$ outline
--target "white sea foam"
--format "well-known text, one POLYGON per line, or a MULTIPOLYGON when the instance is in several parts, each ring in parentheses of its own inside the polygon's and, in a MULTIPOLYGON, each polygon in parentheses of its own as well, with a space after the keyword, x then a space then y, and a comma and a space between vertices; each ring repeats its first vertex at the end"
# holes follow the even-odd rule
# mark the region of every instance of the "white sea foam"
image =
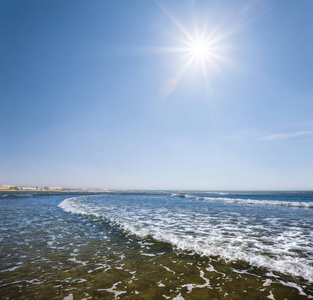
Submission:
POLYGON ((123 282, 120 281, 118 282, 117 282, 114 284, 113 285, 111 288, 105 289, 98 289, 98 291, 103 291, 103 290, 114 294, 114 297, 115 299, 120 295, 124 293, 126 293, 126 291, 120 291, 116 290, 116 286, 121 283, 123 282))
POLYGON ((164 267, 167 271, 172 273, 175 274, 175 272, 169 268, 163 265, 163 269, 164 267))
POLYGON ((266 279, 264 283, 263 282, 263 286, 269 286, 274 283, 273 282, 271 279, 270 279, 266 279))
POLYGON ((165 287, 165 285, 161 282, 163 281, 160 281, 156 284, 158 284, 158 287, 165 287))
MULTIPOLYGON (((247 215, 236 212, 221 213, 213 215, 205 211, 191 210, 161 206, 150 206, 144 202, 137 205, 130 201, 122 204, 117 201, 96 201, 88 196, 65 199, 59 205, 64 211, 79 214, 97 216, 119 225, 121 229, 128 233, 143 237, 151 236, 157 240, 170 243, 176 248, 207 256, 216 256, 228 261, 244 261, 253 266, 262 267, 277 272, 303 278, 309 282, 313 282, 312 249, 313 236, 311 230, 305 231, 306 222, 302 228, 298 222, 289 220, 287 225, 283 224, 282 218, 264 218, 260 221, 247 215)), ((223 198, 219 201, 244 201, 248 200, 223 198)), ((260 200, 251 200, 253 204, 261 202, 260 200)), ((170 272, 175 272, 169 269, 170 272)))
POLYGON ((272 292, 273 291, 270 291, 270 295, 266 298, 273 300, 275 300, 275 298, 272 292))
POLYGON ((147 253, 141 252, 141 255, 145 256, 154 257, 157 255, 151 253, 147 253))
POLYGON ((210 280, 208 278, 204 277, 204 273, 201 269, 200 272, 200 277, 206 282, 203 284, 186 284, 181 287, 187 287, 188 291, 188 293, 191 293, 193 289, 198 288, 204 288, 208 287, 208 288, 212 287, 210 285, 210 280))
POLYGON ((15 270, 21 267, 20 265, 18 266, 16 266, 8 269, 2 270, 1 269, 0 273, 5 272, 10 272, 15 270))
MULTIPOLYGON (((286 286, 294 288, 298 290, 300 295, 306 296, 306 295, 301 287, 299 287, 296 283, 290 282, 288 282, 280 281, 280 283, 286 286)), ((309 296, 311 297, 308 297, 312 299, 313 297, 309 296)))
POLYGON ((69 295, 64 297, 63 300, 73 300, 74 299, 73 294, 71 294, 69 295))
POLYGON ((246 199, 238 198, 216 197, 199 196, 187 194, 181 195, 183 194, 172 194, 173 197, 184 197, 188 199, 192 199, 199 200, 216 202, 220 201, 220 202, 240 204, 256 205, 277 206, 282 206, 300 208, 313 208, 313 202, 308 202, 286 201, 266 200, 246 199))
POLYGON ((176 297, 173 298, 173 300, 184 300, 185 299, 181 294, 180 292, 176 297))

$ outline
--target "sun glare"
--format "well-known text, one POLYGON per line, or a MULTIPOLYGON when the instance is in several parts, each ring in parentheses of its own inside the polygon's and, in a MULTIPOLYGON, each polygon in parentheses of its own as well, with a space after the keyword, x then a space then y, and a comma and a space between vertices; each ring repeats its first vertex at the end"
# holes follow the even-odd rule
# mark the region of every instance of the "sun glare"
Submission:
POLYGON ((211 52, 211 50, 208 44, 204 41, 200 41, 195 41, 192 43, 191 44, 190 49, 190 53, 193 57, 194 58, 199 60, 203 60, 209 57, 211 52))
MULTIPOLYGON (((175 84, 170 93, 166 93, 166 95, 171 94, 182 77, 186 74, 188 69, 193 67, 201 70, 203 77, 208 98, 214 98, 211 86, 211 79, 214 73, 219 73, 221 70, 221 65, 229 64, 233 65, 233 63, 230 59, 227 54, 231 46, 227 46, 229 38, 240 29, 240 25, 234 26, 227 30, 221 30, 221 24, 214 25, 210 24, 208 20, 204 20, 203 25, 195 24, 193 30, 187 30, 184 24, 178 21, 169 11, 159 4, 160 7, 176 26, 179 30, 181 34, 177 39, 180 44, 175 47, 170 47, 164 48, 160 47, 155 51, 170 53, 177 53, 178 55, 176 61, 182 63, 176 74, 170 79, 174 79, 175 84)), ((168 80, 162 86, 167 86, 168 80)))

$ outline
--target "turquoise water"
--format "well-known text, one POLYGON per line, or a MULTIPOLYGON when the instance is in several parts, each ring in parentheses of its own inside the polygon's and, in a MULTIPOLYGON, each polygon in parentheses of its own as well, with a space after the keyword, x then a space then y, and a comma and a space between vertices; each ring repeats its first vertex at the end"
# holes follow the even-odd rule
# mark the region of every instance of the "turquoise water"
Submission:
POLYGON ((313 297, 313 193, 280 193, 266 192, 262 193, 240 192, 113 192, 101 194, 23 193, 0 193, 1 220, 1 236, 0 298, 8 299, 205 299, 308 299, 313 297))

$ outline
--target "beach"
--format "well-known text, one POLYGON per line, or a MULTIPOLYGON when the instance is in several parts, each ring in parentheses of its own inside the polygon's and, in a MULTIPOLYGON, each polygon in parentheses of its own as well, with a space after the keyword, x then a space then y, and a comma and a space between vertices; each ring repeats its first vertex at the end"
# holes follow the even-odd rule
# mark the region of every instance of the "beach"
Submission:
POLYGON ((313 207, 313 193, 299 192, 261 192, 206 192, 166 191, 149 192, 145 191, 110 191, 102 193, 75 192, 69 193, 21 192, 17 194, 0 192, 1 218, 1 244, 0 299, 288 299, 313 299, 313 255, 312 251, 313 207))

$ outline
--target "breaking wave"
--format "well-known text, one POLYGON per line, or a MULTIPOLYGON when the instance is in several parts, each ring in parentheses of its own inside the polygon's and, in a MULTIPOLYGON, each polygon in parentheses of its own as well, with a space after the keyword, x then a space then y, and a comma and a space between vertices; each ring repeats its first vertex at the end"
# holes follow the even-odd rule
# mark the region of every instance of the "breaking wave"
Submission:
POLYGON ((180 197, 188 199, 192 199, 205 201, 218 202, 222 202, 236 204, 241 204, 269 206, 281 206, 299 208, 313 208, 313 202, 307 202, 289 201, 267 200, 246 199, 238 198, 216 197, 199 196, 187 194, 171 194, 172 197, 180 197))
MULTIPOLYGON (((239 213, 223 213, 212 215, 206 212, 192 210, 193 205, 186 210, 179 208, 172 209, 173 204, 152 206, 143 202, 138 205, 131 200, 113 201, 97 196, 82 196, 84 197, 69 198, 61 202, 58 206, 66 212, 77 214, 94 216, 118 225, 121 229, 127 233, 144 238, 150 236, 157 240, 172 244, 175 248, 205 256, 213 257, 219 257, 227 261, 244 261, 255 267, 263 267, 273 271, 297 277, 301 277, 308 281, 313 283, 312 249, 311 251, 312 237, 309 233, 304 233, 298 223, 285 225, 280 225, 280 218, 265 218, 261 222, 239 213)), ((262 200, 252 200, 205 197, 194 197, 209 201, 230 201, 230 203, 240 203, 259 204, 262 200)), ((274 206, 279 201, 266 201, 274 206)), ((190 195, 185 195, 184 198, 195 198, 190 195)), ((291 206, 289 202, 287 206, 291 206)))

